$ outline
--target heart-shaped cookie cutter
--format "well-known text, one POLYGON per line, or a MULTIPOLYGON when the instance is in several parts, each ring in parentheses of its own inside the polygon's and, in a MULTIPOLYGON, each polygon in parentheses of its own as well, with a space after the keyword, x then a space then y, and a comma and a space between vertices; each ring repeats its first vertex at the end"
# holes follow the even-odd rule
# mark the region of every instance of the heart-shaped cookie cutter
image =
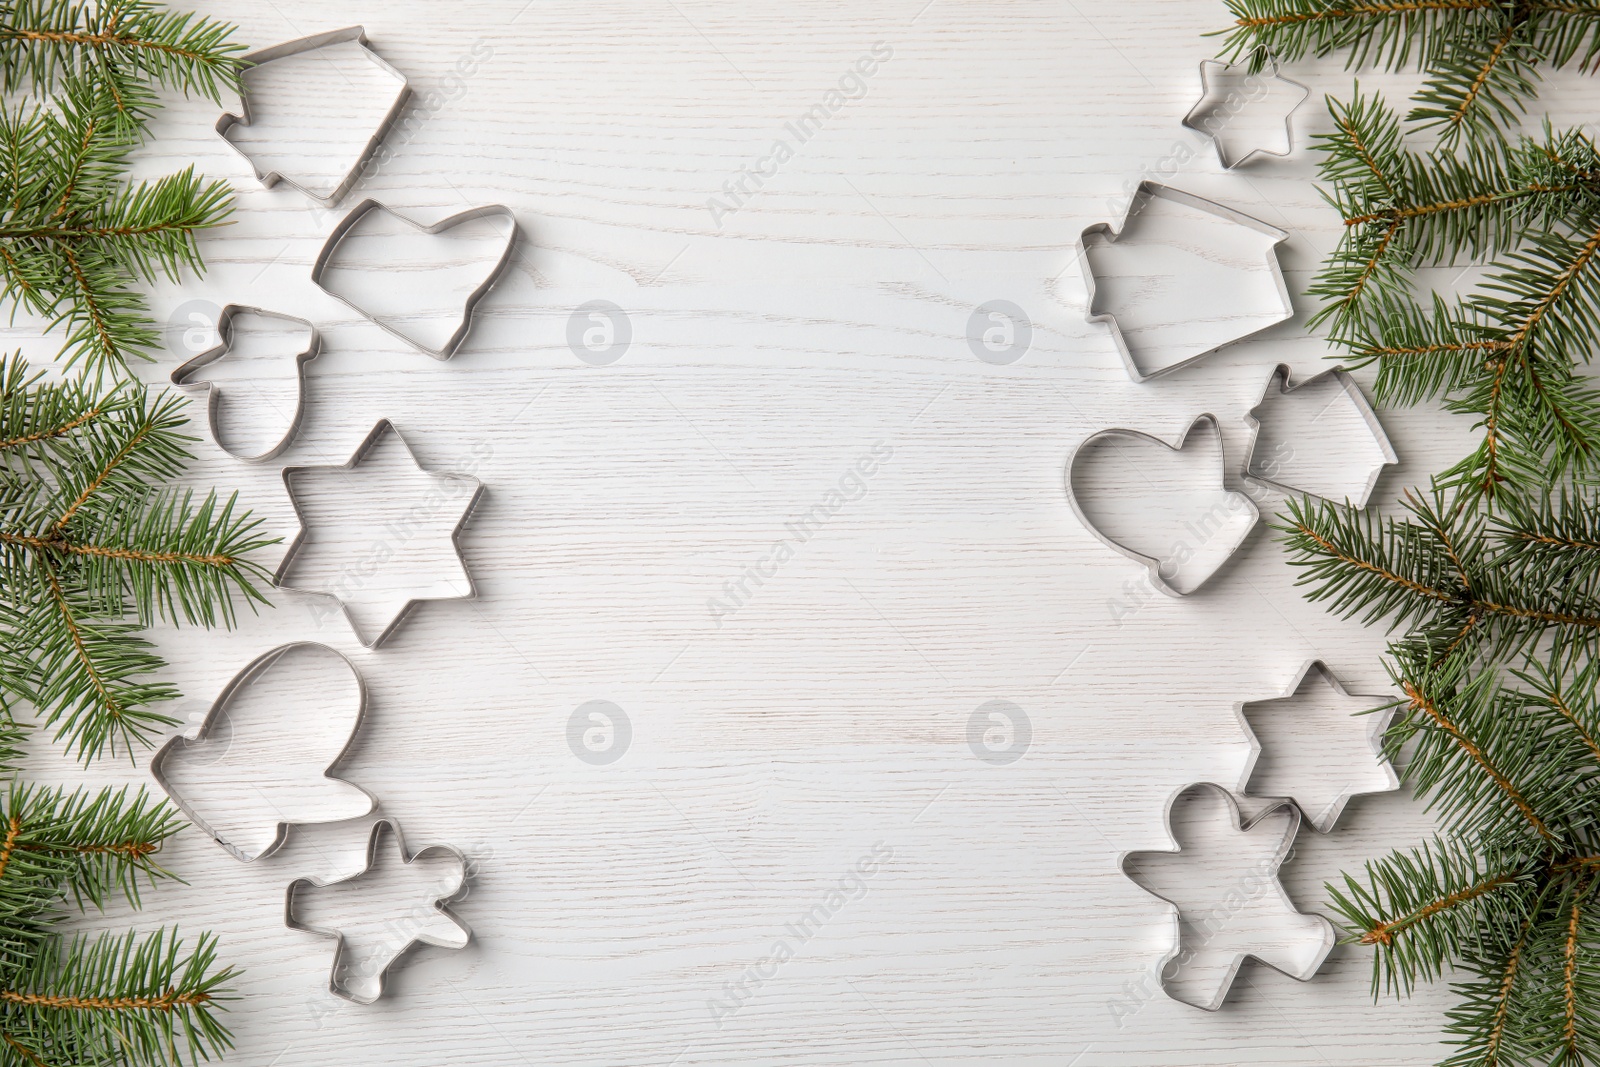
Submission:
POLYGON ((1066 480, 1067 495, 1075 514, 1083 524, 1097 539, 1122 554, 1147 566, 1153 587, 1173 597, 1181 597, 1197 591, 1221 569, 1220 565, 1200 578, 1191 588, 1179 589, 1162 573, 1163 561, 1134 549, 1101 531, 1090 518, 1074 487, 1076 467, 1091 445, 1109 437, 1122 437, 1155 444, 1175 453, 1181 452, 1196 428, 1207 425, 1216 438, 1219 457, 1217 487, 1231 500, 1241 501, 1251 516, 1250 524, 1241 524, 1238 535, 1227 548, 1226 556, 1231 556, 1243 543, 1260 519, 1260 511, 1247 495, 1227 490, 1225 482, 1226 463, 1220 426, 1215 416, 1204 412, 1192 420, 1183 432, 1176 445, 1153 435, 1130 429, 1114 428, 1100 431, 1086 438, 1074 452, 1067 465, 1066 480))
POLYGON ((495 204, 470 208, 429 225, 422 224, 372 198, 366 198, 357 204, 332 230, 312 266, 311 281, 324 291, 385 331, 427 355, 439 360, 448 360, 457 350, 469 332, 475 307, 494 285, 510 262, 519 231, 515 217, 507 206, 495 204), (496 263, 475 289, 466 296, 459 326, 440 347, 431 348, 324 284, 323 277, 338 246, 365 216, 379 209, 424 234, 436 235, 464 223, 487 217, 502 216, 510 223, 504 247, 496 263))

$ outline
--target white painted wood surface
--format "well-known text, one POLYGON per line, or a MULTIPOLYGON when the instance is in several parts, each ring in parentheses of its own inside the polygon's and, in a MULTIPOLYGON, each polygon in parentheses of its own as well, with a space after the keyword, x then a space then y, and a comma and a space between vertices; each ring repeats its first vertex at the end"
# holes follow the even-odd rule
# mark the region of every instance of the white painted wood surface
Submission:
MULTIPOLYGON (((155 292, 174 350, 144 373, 161 381, 180 360, 188 316, 234 301, 306 316, 323 331, 300 438, 275 462, 248 466, 203 439, 194 482, 238 487, 278 534, 293 533, 279 465, 342 463, 379 417, 392 418, 431 470, 475 465, 488 490, 462 541, 479 599, 424 605, 376 652, 316 599, 290 593, 231 633, 159 632, 191 726, 236 670, 277 643, 322 640, 355 659, 371 691, 367 721, 341 774, 375 793, 414 847, 447 842, 473 855, 468 949, 415 954, 372 1008, 326 995, 330 944, 283 927, 284 886, 358 868, 367 821, 294 830, 282 852, 247 867, 191 831, 166 856, 189 884, 160 888, 135 917, 118 907, 89 925, 177 923, 220 933, 225 957, 245 968, 233 1014, 238 1064, 804 1064, 1421 1065, 1440 1059, 1446 988, 1371 1004, 1366 953, 1341 947, 1309 984, 1248 964, 1221 1012, 1205 1014, 1156 993, 1150 972, 1168 948, 1168 910, 1118 872, 1120 853, 1166 847, 1163 804, 1188 782, 1236 783, 1249 751, 1233 705, 1281 695, 1306 659, 1320 656, 1356 692, 1383 692, 1382 633, 1335 621, 1302 600, 1264 527, 1198 596, 1166 598, 1073 518, 1062 482, 1067 456, 1091 432, 1118 425, 1170 438, 1202 411, 1219 416, 1234 471, 1249 436, 1244 418, 1280 361, 1312 374, 1328 350, 1295 319, 1159 382, 1131 383, 1104 326, 1087 323, 1074 245, 1086 224, 1115 220, 1138 178, 1162 175, 1291 231, 1283 261, 1296 294, 1339 226, 1314 189, 1305 139, 1328 122, 1314 103, 1299 113, 1293 158, 1223 174, 1209 145, 1181 127, 1224 10, 1212 0, 1105 2, 550 0, 216 3, 256 47, 358 21, 418 93, 387 161, 356 189, 426 222, 487 201, 513 209, 525 242, 458 356, 436 363, 312 287, 307 270, 338 215, 285 187, 265 191, 211 129, 216 108, 183 102, 167 111, 140 167, 155 175, 192 162, 238 187, 235 223, 204 240, 208 276, 155 292), (735 212, 706 206, 880 41, 893 56, 735 212), (1026 356, 1003 366, 976 359, 965 338, 972 309, 997 298, 1023 307, 1034 328, 1026 356), (566 342, 572 310, 600 299, 625 309, 632 344, 606 367, 580 362, 566 342), (624 709, 631 746, 609 765, 578 760, 566 740, 574 709, 600 699, 624 709), (996 699, 1024 709, 1032 739, 1021 760, 996 766, 968 749, 969 718, 996 699), (842 484, 851 499, 801 543, 786 528, 842 484), (807 940, 785 930, 843 884, 852 896, 807 940), (742 579, 753 595, 722 617, 707 604, 742 579), (754 993, 719 1020, 709 1007, 742 980, 754 993), (851 471, 877 447, 880 460, 857 492, 851 471), (781 966, 764 962, 785 937, 799 947, 781 966)), ((1418 841, 1430 824, 1418 805, 1392 794, 1354 800, 1331 836, 1304 835, 1283 880, 1302 909, 1322 909, 1321 882, 1386 847, 1418 841)), ((1402 462, 1379 483, 1380 504, 1463 449, 1466 427, 1427 410, 1382 413, 1402 462)), ((149 782, 142 760, 94 767, 83 780, 149 782)), ((1290 70, 1320 91, 1348 92, 1348 73, 1290 70)), ((74 767, 41 751, 36 776, 76 782, 74 767)))

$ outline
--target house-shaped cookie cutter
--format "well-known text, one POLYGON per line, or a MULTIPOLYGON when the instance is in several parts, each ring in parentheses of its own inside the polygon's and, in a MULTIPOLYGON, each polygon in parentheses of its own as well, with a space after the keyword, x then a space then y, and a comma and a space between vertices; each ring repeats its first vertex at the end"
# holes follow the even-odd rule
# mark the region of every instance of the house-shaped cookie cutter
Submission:
POLYGON ((1268 329, 1293 316, 1293 304, 1275 249, 1289 238, 1288 232, 1215 201, 1145 179, 1140 182, 1126 212, 1122 226, 1114 228, 1111 223, 1096 223, 1082 231, 1076 246, 1088 296, 1087 321, 1107 324, 1129 375, 1133 380, 1142 382, 1171 373, 1190 365, 1222 348, 1268 329), (1251 229, 1272 239, 1265 260, 1283 312, 1277 319, 1173 363, 1147 371, 1138 362, 1114 313, 1098 306, 1099 292, 1088 249, 1092 243, 1115 243, 1151 198, 1160 198, 1207 213, 1231 223, 1251 229))
POLYGON ((1325 382, 1333 382, 1370 431, 1373 444, 1383 462, 1372 465, 1359 496, 1348 502, 1357 509, 1364 508, 1376 486, 1385 466, 1398 463, 1398 456, 1373 408, 1353 376, 1339 366, 1318 374, 1296 385, 1290 386, 1291 368, 1280 363, 1273 371, 1261 399, 1251 409, 1246 417, 1251 432, 1240 474, 1244 477, 1287 493, 1306 493, 1316 496, 1322 495, 1309 489, 1292 485, 1258 469, 1256 454, 1260 441, 1261 423, 1257 415, 1265 403, 1275 395, 1280 397, 1325 382))
POLYGON ((241 68, 248 68, 340 43, 355 42, 361 46, 370 60, 381 69, 399 80, 400 87, 387 112, 374 130, 354 165, 333 191, 325 195, 316 193, 278 171, 272 170, 262 171, 251 157, 227 136, 235 125, 250 126, 251 118, 248 90, 241 90, 240 114, 226 112, 216 121, 215 130, 229 146, 249 163, 253 171, 264 187, 270 188, 281 182, 326 206, 336 205, 352 187, 403 110, 410 96, 408 78, 371 49, 363 27, 357 25, 308 36, 249 53, 240 59, 241 68))

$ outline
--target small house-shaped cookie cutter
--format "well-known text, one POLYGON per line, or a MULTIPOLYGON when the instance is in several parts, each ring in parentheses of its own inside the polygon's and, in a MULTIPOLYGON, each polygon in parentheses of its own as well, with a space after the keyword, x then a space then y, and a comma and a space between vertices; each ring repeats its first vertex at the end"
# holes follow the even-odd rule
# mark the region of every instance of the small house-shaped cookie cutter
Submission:
POLYGON ((1314 496, 1320 495, 1310 490, 1289 484, 1257 469, 1256 454, 1262 426, 1257 414, 1276 389, 1276 395, 1283 396, 1324 381, 1331 381, 1337 384, 1371 432, 1373 443, 1383 461, 1371 467, 1359 497, 1349 503, 1358 510, 1364 508, 1381 477, 1384 466, 1399 463, 1398 456, 1373 408, 1353 376, 1339 366, 1321 373, 1293 386, 1289 385, 1291 370, 1287 365, 1280 364, 1272 372, 1262 397, 1245 416, 1251 434, 1240 474, 1244 477, 1287 493, 1307 493, 1314 496))

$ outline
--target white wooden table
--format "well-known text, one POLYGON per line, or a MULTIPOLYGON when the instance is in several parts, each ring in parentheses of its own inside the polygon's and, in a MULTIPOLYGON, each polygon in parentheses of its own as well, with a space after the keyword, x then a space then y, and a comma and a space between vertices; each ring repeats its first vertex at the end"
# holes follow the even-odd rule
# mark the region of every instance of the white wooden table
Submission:
MULTIPOLYGON (((1074 243, 1087 224, 1117 220, 1134 181, 1176 164, 1173 182, 1290 230, 1282 258, 1297 292, 1340 228, 1315 191, 1307 137, 1328 125, 1316 98, 1299 113, 1293 159, 1225 174, 1205 141, 1179 126, 1226 11, 1212 0, 706 3, 702 0, 215 3, 203 9, 237 21, 254 47, 360 21, 383 56, 410 77, 424 114, 358 191, 426 220, 491 201, 513 209, 525 240, 457 357, 437 363, 383 333, 309 284, 308 267, 337 217, 285 186, 265 191, 212 131, 216 108, 191 101, 168 109, 140 166, 155 175, 192 162, 238 187, 236 223, 204 238, 207 277, 154 293, 159 318, 240 301, 309 317, 325 332, 300 439, 276 462, 248 466, 202 439, 195 484, 237 487, 277 534, 294 529, 278 466, 342 462, 380 416, 396 421, 425 465, 448 470, 474 456, 487 493, 461 542, 479 599, 424 605, 375 653, 311 598, 286 592, 233 632, 159 631, 191 725, 239 666, 286 640, 320 640, 354 657, 371 689, 369 718, 344 771, 404 824, 409 844, 449 843, 474 854, 476 875, 459 911, 477 935, 467 950, 417 952, 374 1007, 349 1006, 324 992, 331 946, 282 926, 284 886, 357 868, 368 821, 295 830, 281 853, 247 867, 190 831, 166 855, 188 884, 154 890, 140 914, 118 907, 88 925, 210 928, 243 972, 232 1016, 239 1064, 762 1064, 1425 1065, 1442 1057, 1443 985, 1372 1005, 1367 953, 1342 947, 1306 985, 1248 964, 1222 1012, 1208 1015, 1152 992, 1169 929, 1166 908, 1118 872, 1119 854, 1164 846, 1163 803, 1186 782, 1236 783, 1247 752, 1233 705, 1278 695, 1307 658, 1322 657, 1356 691, 1383 692, 1382 636, 1305 604, 1264 526, 1204 592, 1181 600, 1139 594, 1141 569, 1098 542, 1074 517, 1061 484, 1067 456, 1090 433, 1114 425, 1172 436, 1203 410, 1217 413, 1236 466, 1250 408, 1277 362, 1315 372, 1328 351, 1297 319, 1150 385, 1130 382, 1104 326, 1087 323, 1074 243), (718 214, 708 201, 881 41, 893 57, 737 211, 718 214), (725 619, 707 608, 877 444, 890 453, 854 498, 725 619), (1003 366, 976 359, 965 338, 972 309, 997 298, 1018 304, 1035 326, 1026 356, 1003 366), (1023 759, 994 766, 968 749, 968 718, 992 699, 1024 708, 1033 736, 1023 759), (626 311, 632 344, 606 367, 580 361, 566 341, 570 313, 596 299, 626 311), (612 764, 581 761, 568 746, 568 717, 594 699, 623 708, 632 742, 612 764), (890 857, 789 961, 767 964, 775 941, 876 848, 890 857), (741 980, 753 991, 735 1012, 713 1010, 741 980)), ((1429 829, 1421 807, 1398 794, 1356 800, 1331 836, 1304 835, 1283 880, 1302 909, 1324 909, 1323 881, 1429 829)), ((1384 413, 1402 462, 1378 487, 1383 502, 1460 452, 1466 428, 1425 410, 1384 413)), ((86 780, 149 782, 142 760, 93 768, 86 780)), ((1296 70, 1319 91, 1348 92, 1349 75, 1331 66, 1296 70)), ((37 777, 78 781, 68 761, 41 750, 37 777)), ((178 347, 142 373, 161 381, 178 361, 178 347)))

